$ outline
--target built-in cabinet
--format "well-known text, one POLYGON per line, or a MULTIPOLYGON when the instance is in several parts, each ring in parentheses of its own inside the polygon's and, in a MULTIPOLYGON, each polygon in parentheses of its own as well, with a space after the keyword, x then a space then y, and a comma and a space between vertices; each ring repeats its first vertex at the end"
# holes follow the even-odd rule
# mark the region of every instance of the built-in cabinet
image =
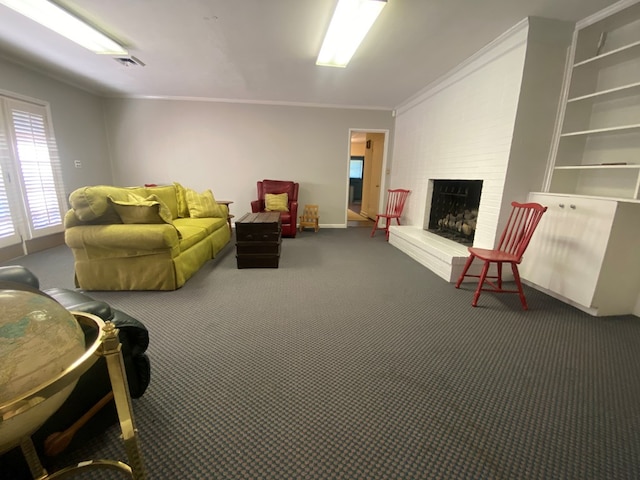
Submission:
POLYGON ((543 216, 525 254, 519 269, 522 279, 594 315, 606 315, 627 314, 633 312, 640 290, 640 255, 637 250, 640 237, 640 204, 606 199, 542 193, 531 193, 528 200, 547 206, 548 210, 543 216))
POLYGON ((566 78, 560 122, 555 137, 553 162, 549 177, 549 192, 600 196, 623 199, 640 199, 640 2, 623 1, 614 6, 615 12, 598 20, 579 24, 575 32, 566 78))
POLYGON ((525 281, 594 315, 612 315, 633 313, 640 296, 640 1, 622 0, 608 9, 578 23, 569 55, 564 87, 545 185, 546 193, 531 193, 529 199, 548 207, 526 252, 519 272, 525 281))

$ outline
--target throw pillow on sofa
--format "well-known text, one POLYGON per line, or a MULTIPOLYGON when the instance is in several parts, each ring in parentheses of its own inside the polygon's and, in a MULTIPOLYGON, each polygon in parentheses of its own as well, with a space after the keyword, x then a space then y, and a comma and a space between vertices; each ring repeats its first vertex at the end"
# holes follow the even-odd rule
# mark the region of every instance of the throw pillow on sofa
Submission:
POLYGON ((178 217, 181 218, 189 217, 189 211, 186 198, 186 191, 187 189, 177 182, 173 182, 176 190, 176 194, 178 213, 178 217))
POLYGON ((225 218, 224 212, 220 206, 216 201, 211 190, 207 190, 201 194, 191 189, 186 189, 186 199, 190 218, 209 218, 213 217, 218 218, 225 218))
POLYGON ((276 194, 271 194, 267 193, 265 196, 265 211, 276 211, 287 212, 289 211, 288 204, 288 193, 276 194))
POLYGON ((155 194, 145 198, 133 194, 129 194, 127 201, 116 200, 109 196, 108 199, 120 217, 123 223, 128 224, 153 224, 164 223, 173 224, 171 213, 169 208, 155 194))

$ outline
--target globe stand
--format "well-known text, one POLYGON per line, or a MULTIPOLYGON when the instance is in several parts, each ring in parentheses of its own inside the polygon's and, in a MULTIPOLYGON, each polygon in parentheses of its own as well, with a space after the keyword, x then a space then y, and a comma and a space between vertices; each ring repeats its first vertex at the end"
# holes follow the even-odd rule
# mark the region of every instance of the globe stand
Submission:
POLYGON ((146 480, 146 474, 137 435, 128 385, 117 328, 110 321, 104 322, 95 315, 77 312, 71 312, 80 324, 98 329, 97 339, 86 351, 84 355, 54 379, 32 390, 21 397, 0 406, 0 418, 7 420, 22 413, 47 399, 74 382, 94 364, 100 356, 105 357, 125 449, 129 464, 112 460, 93 460, 81 462, 76 465, 64 468, 49 475, 40 461, 30 436, 22 437, 19 444, 34 480, 64 479, 69 478, 82 471, 104 469, 120 471, 135 480, 146 480))

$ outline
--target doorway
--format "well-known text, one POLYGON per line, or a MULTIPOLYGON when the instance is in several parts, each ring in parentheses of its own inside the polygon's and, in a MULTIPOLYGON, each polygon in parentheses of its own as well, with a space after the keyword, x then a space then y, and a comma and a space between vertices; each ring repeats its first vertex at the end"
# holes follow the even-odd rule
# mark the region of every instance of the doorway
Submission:
POLYGON ((347 180, 348 184, 347 217, 347 227, 367 227, 372 228, 376 217, 381 207, 381 191, 383 191, 383 168, 386 161, 386 131, 375 131, 350 129, 349 165, 347 180))

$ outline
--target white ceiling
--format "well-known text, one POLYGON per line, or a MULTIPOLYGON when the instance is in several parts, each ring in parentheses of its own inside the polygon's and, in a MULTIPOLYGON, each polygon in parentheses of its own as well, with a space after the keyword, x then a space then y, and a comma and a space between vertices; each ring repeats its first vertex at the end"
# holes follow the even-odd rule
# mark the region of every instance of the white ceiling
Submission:
POLYGON ((53 76, 105 96, 182 97, 235 101, 354 106, 372 108, 394 108, 529 15, 573 21, 582 19, 616 2, 611 0, 390 0, 376 23, 346 69, 317 67, 315 59, 337 0, 59 0, 62 4, 127 46, 132 54, 147 65, 126 67, 107 56, 95 55, 0 4, 0 55, 49 73, 53 76))

